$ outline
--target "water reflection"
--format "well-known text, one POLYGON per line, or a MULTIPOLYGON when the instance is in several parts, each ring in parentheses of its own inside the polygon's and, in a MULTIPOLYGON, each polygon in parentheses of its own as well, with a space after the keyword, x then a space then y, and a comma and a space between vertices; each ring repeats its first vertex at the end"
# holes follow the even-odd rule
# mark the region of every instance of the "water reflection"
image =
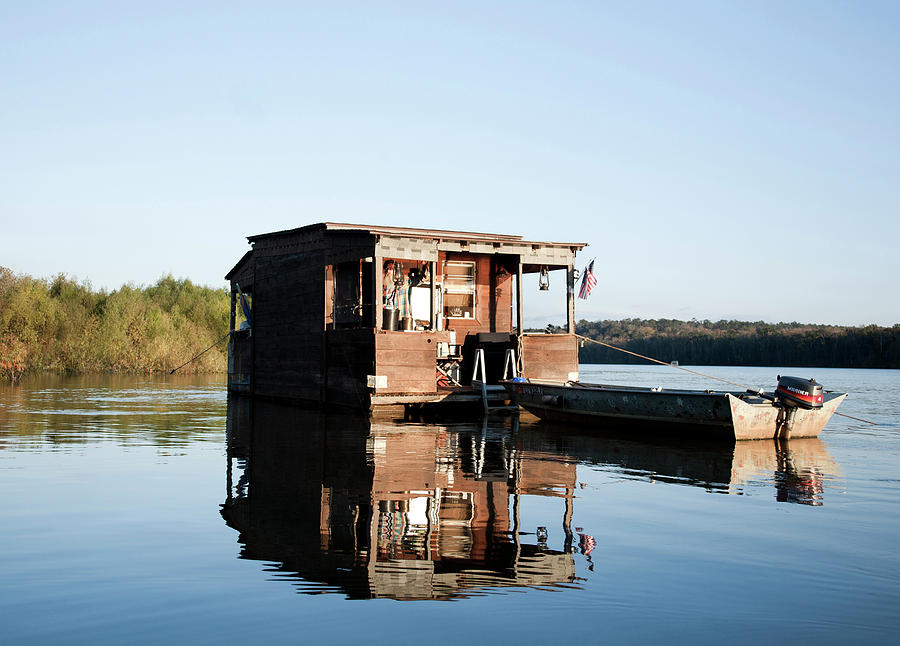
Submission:
POLYGON ((575 482, 574 462, 529 460, 518 454, 511 420, 485 428, 403 424, 324 414, 254 401, 251 417, 246 400, 230 400, 228 496, 221 513, 229 525, 239 531, 243 558, 280 562, 279 569, 287 576, 296 576, 300 591, 314 593, 333 588, 355 598, 444 599, 497 587, 567 584, 574 581, 573 534, 570 526, 575 482), (518 527, 519 499, 527 494, 560 498, 559 518, 567 538, 564 550, 549 549, 544 542, 523 540, 518 527), (318 583, 307 587, 300 579, 318 583))
POLYGON ((638 440, 617 429, 607 429, 607 435, 591 434, 565 427, 523 422, 518 432, 524 450, 545 452, 565 456, 607 471, 617 477, 702 487, 711 492, 742 495, 751 487, 774 487, 776 501, 818 506, 823 504, 824 483, 838 476, 839 467, 827 450, 824 442, 818 438, 799 438, 791 440, 768 440, 725 442, 679 439, 664 439, 662 434, 638 440))
POLYGON ((22 379, 22 384, 14 385, 0 383, 0 447, 32 451, 68 451, 100 442, 112 441, 125 445, 154 445, 163 449, 184 448, 195 442, 221 438, 223 412, 222 376, 179 376, 157 375, 142 377, 111 375, 68 376, 60 375, 33 375, 22 379))
POLYGON ((792 441, 790 445, 771 442, 746 442, 728 445, 687 445, 600 437, 503 417, 486 424, 417 424, 320 413, 265 402, 229 399, 227 496, 221 512, 227 524, 238 531, 242 557, 276 564, 277 577, 289 580, 303 593, 340 592, 352 598, 445 599, 484 593, 511 586, 577 586, 575 554, 581 553, 588 570, 592 570, 596 538, 572 522, 576 497, 589 496, 577 468, 616 479, 634 479, 699 486, 713 492, 742 494, 750 487, 774 487, 776 501, 822 505, 823 480, 836 472, 836 466, 819 439, 792 441), (540 506, 540 522, 523 528, 519 511, 530 497, 552 499, 540 506), (563 539, 552 547, 547 542, 550 533, 563 539))

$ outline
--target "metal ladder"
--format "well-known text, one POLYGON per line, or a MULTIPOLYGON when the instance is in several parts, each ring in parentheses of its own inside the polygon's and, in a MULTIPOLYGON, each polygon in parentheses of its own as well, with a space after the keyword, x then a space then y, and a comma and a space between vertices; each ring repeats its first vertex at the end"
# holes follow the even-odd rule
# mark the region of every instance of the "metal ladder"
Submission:
MULTIPOLYGON (((491 394, 495 402, 499 398, 495 396, 506 392, 505 386, 495 384, 487 384, 484 349, 478 348, 475 354, 474 369, 472 379, 473 388, 480 389, 485 413, 507 410, 518 410, 518 405, 514 404, 510 405, 491 405, 491 394)), ((518 373, 515 350, 507 348, 504 363, 503 380, 510 373, 513 378, 518 377, 518 373)), ((501 402, 507 397, 500 397, 501 402)))

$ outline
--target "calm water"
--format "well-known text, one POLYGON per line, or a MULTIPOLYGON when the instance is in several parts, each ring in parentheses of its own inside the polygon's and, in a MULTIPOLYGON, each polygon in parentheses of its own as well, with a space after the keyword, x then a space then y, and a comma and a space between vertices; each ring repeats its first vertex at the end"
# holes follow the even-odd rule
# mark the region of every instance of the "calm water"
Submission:
MULTIPOLYGON (((775 639, 788 643, 894 643, 900 624, 900 371, 792 370, 787 373, 815 377, 828 388, 851 392, 840 412, 880 422, 876 427, 835 416, 817 440, 720 444, 643 440, 544 425, 529 416, 463 423, 419 424, 331 415, 227 397, 219 378, 50 378, 0 389, 0 643, 120 643, 182 641, 197 643, 456 643, 468 641, 506 643, 610 642, 753 643, 775 639)), ((584 380, 673 387, 717 387, 698 377, 666 367, 582 366, 584 380)), ((777 368, 700 368, 751 386, 774 387, 777 368)))

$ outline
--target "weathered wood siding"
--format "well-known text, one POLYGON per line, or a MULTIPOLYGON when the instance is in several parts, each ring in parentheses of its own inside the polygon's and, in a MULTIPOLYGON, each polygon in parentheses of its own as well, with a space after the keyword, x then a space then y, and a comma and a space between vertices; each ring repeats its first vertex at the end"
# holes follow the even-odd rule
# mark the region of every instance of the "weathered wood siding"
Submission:
POLYGON ((253 249, 256 261, 253 298, 254 316, 253 342, 255 355, 254 359, 253 392, 258 395, 281 398, 318 400, 321 394, 322 383, 324 300, 324 242, 320 234, 300 240, 260 240, 253 249))
POLYGON ((415 332, 389 332, 375 334, 375 374, 386 376, 388 387, 376 389, 378 394, 393 393, 437 393, 436 374, 437 342, 435 335, 415 332))
POLYGON ((367 375, 375 375, 375 338, 372 330, 368 328, 351 330, 329 330, 325 333, 326 345, 326 363, 325 402, 355 408, 369 408, 369 392, 366 386, 367 375))
POLYGON ((513 300, 515 285, 513 274, 508 271, 496 274, 499 264, 495 262, 493 267, 494 275, 494 293, 493 314, 494 320, 490 331, 501 332, 513 332, 513 300))
POLYGON ((236 283, 240 285, 241 289, 246 292, 252 290, 254 275, 254 261, 252 250, 245 253, 241 259, 227 275, 226 279, 231 281, 232 284, 236 283))
POLYGON ((522 367, 522 377, 558 380, 567 380, 569 373, 578 372, 578 340, 574 335, 550 334, 526 334, 521 337, 522 367))

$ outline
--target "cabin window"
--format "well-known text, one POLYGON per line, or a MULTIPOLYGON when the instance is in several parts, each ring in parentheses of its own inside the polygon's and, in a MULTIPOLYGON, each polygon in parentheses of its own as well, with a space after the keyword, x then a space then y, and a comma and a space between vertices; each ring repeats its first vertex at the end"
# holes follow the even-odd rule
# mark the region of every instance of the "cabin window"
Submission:
POLYGON ((476 319, 476 288, 475 263, 470 261, 448 261, 443 264, 443 313, 446 318, 455 319, 476 319))

